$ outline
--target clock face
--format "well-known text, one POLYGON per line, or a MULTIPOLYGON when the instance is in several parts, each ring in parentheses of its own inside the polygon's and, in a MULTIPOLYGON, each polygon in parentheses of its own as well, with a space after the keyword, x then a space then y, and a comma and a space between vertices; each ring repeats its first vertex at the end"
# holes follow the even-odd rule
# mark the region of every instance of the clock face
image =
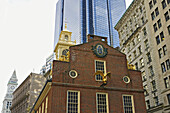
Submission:
POLYGON ((65 40, 68 40, 68 35, 65 35, 65 40))
POLYGON ((14 86, 9 87, 13 90, 14 88, 15 90, 15 86, 14 86))

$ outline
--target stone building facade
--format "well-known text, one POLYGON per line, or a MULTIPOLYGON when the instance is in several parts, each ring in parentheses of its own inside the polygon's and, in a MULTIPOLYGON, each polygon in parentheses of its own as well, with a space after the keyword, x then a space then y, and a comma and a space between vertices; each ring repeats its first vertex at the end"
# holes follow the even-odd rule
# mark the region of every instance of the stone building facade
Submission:
POLYGON ((139 71, 128 69, 127 64, 126 55, 108 45, 107 44, 107 38, 103 37, 94 36, 89 34, 87 43, 73 46, 71 46, 65 60, 61 59, 53 61, 52 76, 52 81, 47 81, 47 82, 42 91, 31 110, 31 113, 97 113, 124 113, 132 112, 141 113, 146 113, 146 111, 142 83, 141 73, 139 71), (107 78, 104 78, 105 75, 108 75, 107 78))
POLYGON ((147 106, 148 112, 162 113, 162 112, 166 113, 170 113, 170 92, 169 87, 170 65, 170 17, 169 19, 170 12, 169 7, 170 9, 170 0, 134 0, 115 27, 119 33, 120 45, 120 50, 127 55, 128 63, 135 65, 136 69, 141 71, 142 73, 143 85, 145 97, 145 101, 147 106))
POLYGON ((11 109, 11 113, 29 113, 29 112, 37 98, 42 89, 44 85, 46 80, 44 76, 43 78, 43 75, 38 74, 34 73, 30 73, 30 74, 21 84, 14 92, 13 95, 12 105, 10 109, 11 109))

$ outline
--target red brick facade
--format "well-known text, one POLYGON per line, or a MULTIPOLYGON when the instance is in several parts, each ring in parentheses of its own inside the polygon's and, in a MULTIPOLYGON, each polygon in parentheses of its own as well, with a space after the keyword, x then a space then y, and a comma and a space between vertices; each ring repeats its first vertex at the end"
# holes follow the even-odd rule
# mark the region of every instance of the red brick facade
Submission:
POLYGON ((58 61, 53 61, 53 66, 52 83, 51 88, 47 95, 49 99, 48 106, 48 113, 66 113, 67 109, 67 91, 70 90, 80 91, 80 113, 97 113, 96 96, 96 92, 103 92, 108 94, 108 103, 109 113, 122 113, 124 112, 122 95, 126 94, 127 95, 133 95, 135 113, 146 113, 145 103, 144 98, 141 75, 140 71, 128 70, 126 56, 122 53, 115 49, 109 46, 104 42, 97 40, 91 40, 90 42, 83 44, 70 47, 70 62, 58 61), (99 87, 103 82, 97 82, 94 75, 95 71, 95 60, 101 60, 106 62, 106 72, 111 72, 111 78, 108 77, 108 83, 103 87, 99 87), (104 48, 107 48, 108 53, 105 57, 101 58, 97 57, 92 50, 92 46, 94 46, 99 43, 102 44, 104 48), (78 76, 74 79, 69 76, 69 70, 74 70, 78 72, 78 76), (126 83, 122 80, 124 76, 129 76, 130 79, 130 83, 126 83))

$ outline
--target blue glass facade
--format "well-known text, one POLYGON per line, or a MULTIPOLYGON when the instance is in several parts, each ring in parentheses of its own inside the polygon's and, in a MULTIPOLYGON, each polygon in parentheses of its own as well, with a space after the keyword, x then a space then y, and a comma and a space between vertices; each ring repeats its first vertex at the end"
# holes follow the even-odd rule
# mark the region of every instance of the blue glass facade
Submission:
POLYGON ((57 4, 57 8, 58 12, 56 10, 56 24, 55 39, 55 44, 58 39, 57 38, 62 29, 63 30, 64 21, 63 20, 66 18, 68 22, 68 30, 72 32, 72 39, 77 41, 77 44, 82 43, 86 43, 87 39, 86 38, 88 34, 92 34, 100 36, 108 37, 108 43, 109 45, 113 45, 115 47, 119 46, 119 40, 118 33, 114 28, 114 27, 126 9, 125 0, 59 0, 57 4), (72 18, 75 17, 76 15, 76 18, 72 18), (62 17, 62 21, 61 20, 62 17))

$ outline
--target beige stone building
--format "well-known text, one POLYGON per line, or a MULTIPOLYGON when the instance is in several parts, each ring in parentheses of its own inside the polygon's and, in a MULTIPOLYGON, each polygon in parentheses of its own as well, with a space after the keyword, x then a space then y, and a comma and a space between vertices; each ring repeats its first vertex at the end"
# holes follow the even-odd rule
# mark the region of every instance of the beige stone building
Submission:
POLYGON ((149 113, 169 113, 170 111, 170 0, 133 0, 132 4, 129 7, 117 24, 115 28, 119 33, 120 46, 120 50, 127 55, 127 60, 128 58, 129 63, 135 65, 136 69, 142 72, 143 83, 145 98, 146 105, 149 113))
POLYGON ((39 74, 34 73, 30 73, 30 74, 21 84, 14 92, 13 95, 12 105, 10 109, 11 109, 11 113, 29 113, 29 112, 36 100, 39 95, 39 94, 41 91, 46 81, 46 78, 39 74))

